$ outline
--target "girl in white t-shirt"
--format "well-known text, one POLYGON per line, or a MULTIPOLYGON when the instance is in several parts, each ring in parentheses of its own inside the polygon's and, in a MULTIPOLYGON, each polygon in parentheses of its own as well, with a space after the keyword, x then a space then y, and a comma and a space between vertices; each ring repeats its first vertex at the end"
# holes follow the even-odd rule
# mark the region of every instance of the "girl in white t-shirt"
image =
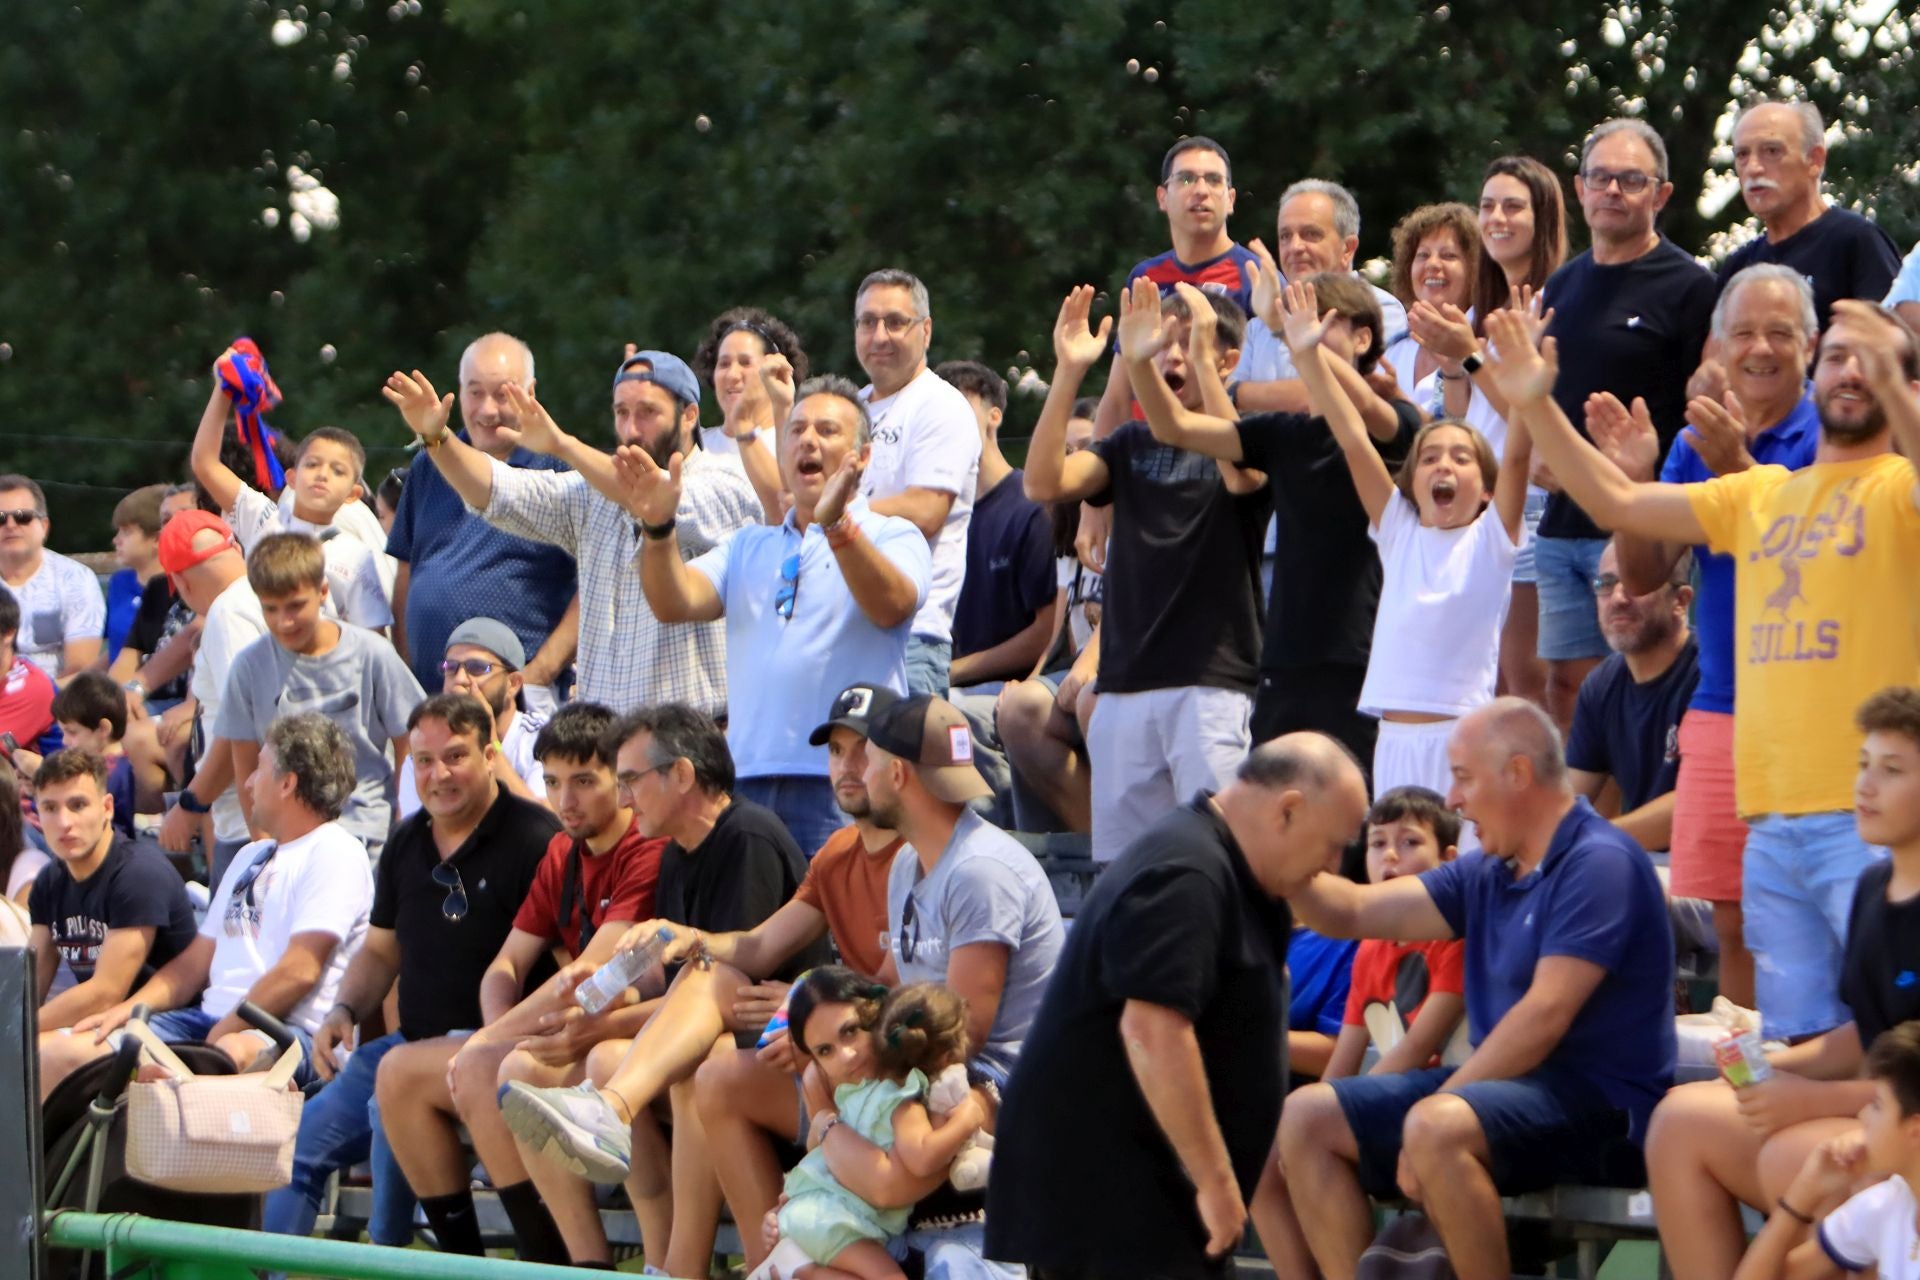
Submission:
POLYGON ((1447 795, 1452 781, 1445 748, 1457 718, 1493 699, 1514 559, 1527 536, 1523 518, 1531 441, 1523 428, 1509 429, 1504 460, 1497 460, 1486 438, 1468 424, 1445 418, 1422 427, 1397 478, 1390 475, 1353 404, 1330 376, 1319 348, 1333 316, 1316 317, 1315 295, 1309 282, 1290 285, 1284 300, 1286 338, 1315 410, 1323 414, 1342 450, 1382 559, 1383 583, 1359 710, 1381 719, 1373 763, 1374 794, 1405 785, 1425 786, 1447 795))

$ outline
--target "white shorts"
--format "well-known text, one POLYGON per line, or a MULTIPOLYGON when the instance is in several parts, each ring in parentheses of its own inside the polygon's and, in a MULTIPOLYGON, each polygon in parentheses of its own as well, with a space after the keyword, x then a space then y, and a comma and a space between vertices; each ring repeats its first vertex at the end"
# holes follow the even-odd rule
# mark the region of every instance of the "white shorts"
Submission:
POLYGON ((1234 690, 1190 686, 1133 693, 1099 693, 1088 728, 1088 750, 1091 762, 1092 855, 1099 862, 1111 861, 1153 822, 1203 789, 1219 789, 1230 781, 1250 750, 1251 695, 1234 690))
MULTIPOLYGON (((1446 798, 1451 788, 1451 770, 1445 749, 1459 721, 1449 720, 1426 723, 1410 723, 1381 719, 1373 759, 1373 794, 1376 799, 1396 787, 1412 785, 1426 787, 1446 798)), ((1461 854, 1480 848, 1471 824, 1463 823, 1459 847, 1461 854)))

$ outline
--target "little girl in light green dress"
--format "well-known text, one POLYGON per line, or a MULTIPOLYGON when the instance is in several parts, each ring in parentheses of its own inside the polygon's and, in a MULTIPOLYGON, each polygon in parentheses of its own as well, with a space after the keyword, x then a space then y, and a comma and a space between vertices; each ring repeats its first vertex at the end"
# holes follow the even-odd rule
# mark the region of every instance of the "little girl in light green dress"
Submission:
POLYGON ((785 1204, 776 1212, 781 1242, 756 1274, 822 1280, 851 1275, 862 1280, 893 1280, 904 1275, 884 1244, 906 1228, 909 1209, 878 1209, 860 1199, 834 1179, 820 1144, 835 1124, 847 1124, 918 1178, 944 1171, 987 1119, 984 1106, 972 1094, 953 1111, 935 1120, 925 1104, 929 1078, 966 1058, 966 1002, 942 985, 926 982, 898 988, 876 1003, 877 987, 848 970, 829 966, 811 971, 795 987, 789 1001, 789 1022, 796 1045, 809 1059, 808 1095, 817 1098, 832 1089, 833 1111, 815 1115, 808 1154, 785 1178, 785 1204))

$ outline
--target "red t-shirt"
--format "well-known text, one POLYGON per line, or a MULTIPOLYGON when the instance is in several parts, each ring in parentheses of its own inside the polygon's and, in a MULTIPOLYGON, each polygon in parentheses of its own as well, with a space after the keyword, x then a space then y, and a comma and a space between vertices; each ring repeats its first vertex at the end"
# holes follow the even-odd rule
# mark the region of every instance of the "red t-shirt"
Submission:
POLYGON ((44 755, 59 744, 57 737, 42 741, 54 727, 52 705, 56 691, 53 681, 38 667, 22 658, 17 658, 0 683, 0 731, 11 733, 22 748, 44 755))
POLYGON ((1389 1004, 1398 1011, 1404 1025, 1410 1028, 1428 996, 1439 993, 1464 995, 1464 940, 1402 943, 1377 940, 1361 941, 1352 964, 1349 995, 1344 1018, 1344 1025, 1364 1025, 1364 1010, 1371 1004, 1389 1004))
POLYGON ((582 847, 580 882, 565 920, 560 919, 567 871, 575 841, 563 831, 554 834, 512 927, 561 944, 574 956, 580 955, 580 905, 584 902, 589 921, 596 929, 606 921, 641 922, 655 917, 654 899, 661 853, 668 842, 663 838, 646 839, 640 834, 636 820, 606 854, 590 855, 582 847))
POLYGON ((879 942, 888 929, 887 888, 891 863, 904 844, 897 838, 879 853, 868 853, 856 827, 849 825, 836 831, 815 855, 793 898, 822 912, 844 965, 868 976, 876 975, 886 956, 879 942))

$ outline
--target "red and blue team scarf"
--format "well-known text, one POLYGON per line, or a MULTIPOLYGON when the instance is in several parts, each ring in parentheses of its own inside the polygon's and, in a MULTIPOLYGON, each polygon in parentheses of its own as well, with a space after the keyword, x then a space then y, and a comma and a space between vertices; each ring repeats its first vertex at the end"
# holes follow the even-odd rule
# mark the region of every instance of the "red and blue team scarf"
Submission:
POLYGON ((260 349, 251 338, 242 336, 221 355, 215 366, 216 375, 233 402, 239 438, 251 451, 254 460, 255 487, 270 495, 278 494, 285 484, 284 469, 273 447, 279 435, 265 420, 264 413, 280 404, 283 396, 272 378, 260 349))

